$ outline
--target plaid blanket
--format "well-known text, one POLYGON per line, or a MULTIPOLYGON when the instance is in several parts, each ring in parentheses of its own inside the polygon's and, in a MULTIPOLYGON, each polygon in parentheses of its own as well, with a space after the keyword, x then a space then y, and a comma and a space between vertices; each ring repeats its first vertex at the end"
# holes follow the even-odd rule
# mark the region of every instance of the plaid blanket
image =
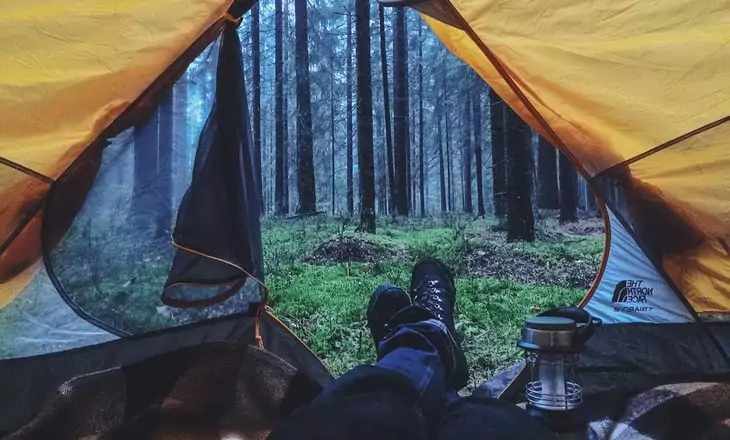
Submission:
POLYGON ((638 394, 628 397, 619 393, 602 393, 589 397, 585 403, 590 419, 587 438, 591 439, 632 440, 691 440, 730 439, 730 383, 679 383, 659 386, 638 394))
MULTIPOLYGON (((723 382, 693 382, 668 384, 654 387, 642 392, 635 392, 619 389, 594 393, 586 396, 583 407, 589 421, 586 432, 567 434, 560 437, 566 440, 580 439, 597 440, 692 440, 730 439, 730 384, 723 382)), ((474 394, 489 397, 496 398, 521 371, 523 364, 517 364, 495 376, 475 390, 474 394)))
MULTIPOLYGON (((63 384, 43 411, 30 423, 6 439, 11 440, 120 440, 125 439, 168 440, 209 440, 225 438, 248 440, 263 440, 282 418, 309 401, 321 391, 321 386, 299 374, 296 369, 271 353, 244 344, 212 343, 178 350, 128 366, 78 377, 63 384)), ((575 438, 594 440, 693 440, 730 439, 730 383, 682 383, 659 386, 635 395, 616 390, 586 396, 584 406, 590 422, 585 433, 562 436, 567 440, 575 438)), ((475 394, 496 395, 520 369, 516 366, 476 390, 475 394)))
POLYGON ((11 440, 118 440, 125 439, 170 440, 202 440, 228 438, 247 440, 264 440, 282 417, 314 397, 320 390, 320 386, 297 373, 296 369, 269 352, 241 344, 213 343, 175 351, 129 366, 78 377, 63 384, 41 414, 30 423, 6 439, 11 440))

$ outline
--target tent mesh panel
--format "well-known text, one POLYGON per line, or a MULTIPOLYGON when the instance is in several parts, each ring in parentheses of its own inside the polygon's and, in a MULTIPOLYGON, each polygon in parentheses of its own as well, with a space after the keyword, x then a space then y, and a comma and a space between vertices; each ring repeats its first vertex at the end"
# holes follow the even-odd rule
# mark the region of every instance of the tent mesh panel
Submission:
POLYGON ((21 295, 0 311, 0 358, 33 355, 82 346, 112 338, 110 334, 136 334, 232 314, 246 313, 252 303, 262 302, 261 288, 249 275, 261 278, 262 263, 257 203, 248 203, 258 192, 254 176, 240 44, 235 27, 229 26, 222 37, 204 50, 140 121, 114 138, 96 141, 52 187, 42 211, 44 259, 47 271, 40 272, 21 295), (80 322, 79 316, 97 327, 80 322))

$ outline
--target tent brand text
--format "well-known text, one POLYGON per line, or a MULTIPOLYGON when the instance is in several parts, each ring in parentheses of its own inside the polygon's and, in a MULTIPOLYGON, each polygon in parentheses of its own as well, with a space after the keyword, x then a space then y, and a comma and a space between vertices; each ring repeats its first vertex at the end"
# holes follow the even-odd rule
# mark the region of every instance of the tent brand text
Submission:
POLYGON ((618 304, 624 304, 624 306, 616 306, 614 311, 627 312, 649 312, 653 307, 641 306, 649 301, 647 299, 653 295, 654 288, 645 286, 643 280, 626 280, 617 283, 613 295, 612 302, 618 304))

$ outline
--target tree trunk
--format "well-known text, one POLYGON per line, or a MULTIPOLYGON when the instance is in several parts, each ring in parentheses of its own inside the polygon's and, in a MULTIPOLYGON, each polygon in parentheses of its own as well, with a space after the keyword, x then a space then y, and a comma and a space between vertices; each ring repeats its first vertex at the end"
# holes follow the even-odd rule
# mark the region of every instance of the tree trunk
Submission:
POLYGON ((577 210, 583 210, 583 211, 587 210, 587 193, 586 189, 587 186, 585 180, 578 176, 576 171, 576 180, 577 186, 576 184, 577 198, 577 210))
POLYGON ((251 10, 251 31, 253 82, 252 105, 252 128, 254 155, 254 164, 259 193, 260 203, 260 213, 264 212, 263 184, 262 177, 261 144, 261 84, 260 29, 260 20, 259 3, 256 3, 251 10))
POLYGON ((313 157, 313 141, 310 82, 309 73, 308 28, 307 7, 307 0, 295 0, 296 71, 297 93, 297 113, 298 189, 299 199, 298 214, 313 214, 317 213, 316 204, 316 188, 313 157))
POLYGON ((158 107, 151 114, 147 121, 134 129, 134 179, 131 223, 144 239, 158 240, 169 238, 172 222, 172 208, 171 204, 172 188, 172 142, 173 138, 172 127, 172 92, 168 91, 162 98, 158 107))
POLYGON ((464 189, 463 193, 464 201, 464 212, 471 214, 473 213, 472 192, 472 168, 471 123, 472 91, 470 87, 464 88, 464 98, 463 131, 462 144, 463 174, 463 179, 464 189))
POLYGON ((474 93, 472 107, 474 142, 474 148, 476 175, 477 197, 477 210, 478 216, 482 217, 486 216, 484 200, 483 185, 482 139, 481 134, 482 129, 481 112, 481 101, 483 82, 480 76, 477 73, 473 74, 474 82, 472 93, 474 93))
MULTIPOLYGON (((292 178, 292 169, 296 170, 296 154, 294 154, 294 166, 292 167, 292 142, 289 122, 292 116, 290 109, 291 88, 290 83, 292 76, 290 66, 290 62, 285 62, 283 68, 283 113, 284 125, 283 136, 284 140, 283 151, 284 172, 283 175, 283 202, 284 214, 288 215, 290 211, 291 189, 291 182, 297 180, 292 178)), ((283 32, 287 37, 283 49, 284 59, 289 60, 292 54, 290 41, 291 39, 291 25, 288 12, 284 17, 283 32)), ((290 11, 290 0, 285 0, 283 5, 284 11, 290 11)))
POLYGON ((577 221, 577 194, 576 190, 577 180, 577 175, 575 169, 568 158, 563 153, 559 153, 559 161, 560 199, 560 223, 567 223, 577 221))
POLYGON ((590 185, 586 182, 587 188, 587 209, 589 212, 593 212, 597 211, 597 204, 595 195, 590 185))
POLYGON ((394 145, 395 197, 396 213, 400 215, 409 215, 408 182, 408 170, 409 128, 408 124, 409 112, 407 56, 407 39, 405 27, 405 7, 396 7, 394 12, 393 59, 394 107, 393 111, 394 129, 394 145))
POLYGON ((275 0, 275 12, 274 16, 275 26, 275 57, 274 61, 275 69, 275 151, 275 214, 280 216, 287 214, 284 191, 286 179, 285 176, 285 131, 284 92, 283 57, 283 19, 282 0, 275 0))
POLYGON ((158 218, 157 231, 161 239, 168 239, 172 232, 173 218, 172 200, 173 188, 173 157, 174 129, 173 114, 174 110, 173 105, 173 89, 169 89, 163 96, 159 108, 159 129, 158 160, 159 160, 156 179, 158 180, 158 218))
POLYGON ((331 211, 332 215, 336 215, 336 193, 335 170, 335 119, 334 114, 335 110, 334 101, 334 70, 330 65, 330 126, 331 148, 331 211))
POLYGON ((505 133, 505 105, 501 98, 490 88, 489 94, 490 102, 491 146, 492 154, 493 198, 494 214, 501 224, 505 220, 506 212, 506 156, 505 133))
MULTIPOLYGON (((292 178, 292 159, 291 148, 293 143, 291 138, 289 121, 291 116, 289 101, 291 96, 289 82, 292 76, 287 64, 285 64, 283 74, 283 117, 284 121, 283 126, 283 137, 284 141, 283 150, 283 161, 284 165, 283 180, 283 208, 284 214, 289 214, 290 210, 290 182, 297 180, 292 178)), ((285 26, 286 26, 285 33, 288 34, 290 30, 290 27, 286 21, 285 26)), ((295 162, 293 169, 296 171, 296 154, 294 154, 295 162)), ((288 10, 288 2, 285 2, 285 9, 288 10)), ((287 59, 291 51, 285 55, 287 59)))
POLYGON ((449 113, 448 103, 445 103, 445 136, 446 150, 447 172, 447 192, 448 212, 454 212, 454 200, 453 167, 450 132, 449 113))
MULTIPOLYGON (((283 214, 287 215, 290 211, 290 184, 294 179, 291 178, 292 174, 291 151, 292 142, 290 134, 289 123, 289 119, 291 116, 289 110, 289 98, 290 94, 287 88, 285 86, 283 94, 283 107, 284 121, 283 136, 284 140, 283 151, 283 201, 282 206, 283 210, 283 214)), ((285 69, 284 79, 285 83, 290 77, 289 69, 285 69)), ((296 163, 294 169, 296 172, 296 163)))
POLYGON ((559 198, 557 167, 556 149, 547 141, 540 136, 538 150, 538 207, 545 209, 558 209, 560 205, 559 198))
POLYGON ((389 198, 388 209, 390 214, 394 215, 396 212, 397 186, 395 176, 393 154, 393 145, 391 127, 390 90, 388 77, 387 58, 386 40, 384 7, 379 4, 379 25, 380 43, 381 65, 383 88, 383 95, 386 145, 389 198))
MULTIPOLYGON (((413 163, 416 157, 413 150, 416 146, 416 142, 415 138, 416 128, 415 124, 416 116, 415 106, 409 105, 410 112, 409 121, 410 126, 409 131, 408 152, 407 165, 408 169, 407 172, 409 185, 408 186, 408 194, 410 209, 414 214, 417 208, 416 201, 416 180, 413 175, 413 171, 415 167, 413 163)), ((409 90, 409 100, 412 95, 409 90)))
POLYGON ((370 36, 370 21, 369 0, 355 0, 356 28, 357 102, 358 169, 359 182, 360 210, 360 219, 359 230, 375 234, 376 229, 375 212, 375 192, 373 142, 373 117, 370 36))
POLYGON ((444 153, 443 136, 442 129, 441 112, 439 111, 437 119, 437 130, 439 154, 439 172, 440 194, 440 202, 441 214, 446 213, 448 208, 447 205, 445 174, 444 153))
MULTIPOLYGON (((380 108, 374 114, 375 133, 374 138, 374 147, 378 150, 375 156, 375 166, 376 172, 375 176, 376 182, 376 196, 377 200, 376 215, 387 215, 388 211, 388 183, 385 134, 384 121, 384 116, 380 114, 382 107, 373 104, 374 108, 380 108), (375 147, 375 139, 380 139, 379 148, 375 147)), ((373 87, 373 94, 376 93, 374 85, 373 87)))
POLYGON ((525 122, 510 108, 505 105, 505 120, 507 163, 507 241, 534 241, 534 220, 532 202, 532 170, 533 158, 531 144, 531 131, 525 122))
POLYGON ((188 94, 189 80, 184 73, 180 81, 174 87, 173 91, 174 121, 173 119, 175 142, 174 151, 178 151, 183 154, 176 155, 178 162, 174 164, 173 177, 173 183, 182 186, 182 190, 176 190, 175 193, 178 197, 174 202, 177 207, 181 201, 179 196, 182 195, 189 185, 191 175, 191 171, 194 160, 195 151, 189 144, 188 128, 190 124, 189 118, 188 101, 188 94))
POLYGON ((418 68, 419 90, 419 156, 420 206, 420 214, 423 219, 426 215, 425 202, 425 189, 424 166, 424 127, 423 104, 423 52, 422 48, 423 44, 422 37, 422 24, 419 20, 418 31, 418 68))
POLYGON ((352 216, 354 212, 354 187, 353 156, 353 117, 352 94, 352 17, 350 13, 347 14, 346 67, 346 102, 347 140, 346 177, 347 205, 348 215, 352 216))

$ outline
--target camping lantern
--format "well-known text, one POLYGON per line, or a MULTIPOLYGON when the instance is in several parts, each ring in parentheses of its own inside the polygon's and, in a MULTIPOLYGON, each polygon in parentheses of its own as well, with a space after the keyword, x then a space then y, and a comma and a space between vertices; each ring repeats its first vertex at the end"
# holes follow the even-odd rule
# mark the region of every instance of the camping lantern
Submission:
POLYGON ((591 317, 588 313, 579 309, 567 308, 549 312, 543 315, 526 319, 518 346, 525 350, 525 356, 530 379, 525 389, 528 413, 543 420, 551 429, 558 431, 578 429, 586 423, 580 409, 583 400, 583 390, 576 377, 576 369, 579 353, 585 348, 585 343, 592 333, 594 325, 599 325, 601 321, 591 317))

